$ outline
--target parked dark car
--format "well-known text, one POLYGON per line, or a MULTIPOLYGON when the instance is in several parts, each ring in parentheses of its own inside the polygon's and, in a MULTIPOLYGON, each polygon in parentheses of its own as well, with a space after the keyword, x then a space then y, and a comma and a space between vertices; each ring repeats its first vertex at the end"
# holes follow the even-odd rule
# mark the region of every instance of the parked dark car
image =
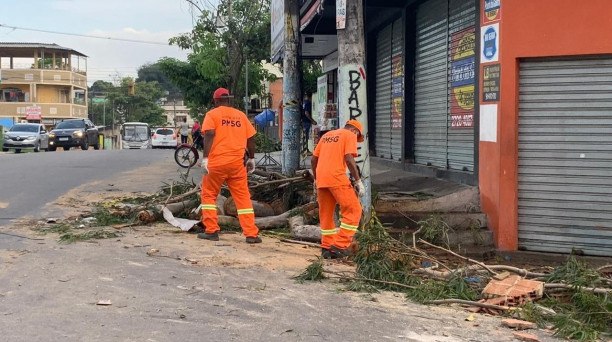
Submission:
POLYGON ((90 120, 86 119, 68 119, 60 122, 49 134, 49 151, 54 151, 61 146, 64 150, 68 150, 72 147, 81 147, 82 150, 88 150, 89 146, 93 146, 96 151, 100 148, 98 137, 98 130, 90 120))

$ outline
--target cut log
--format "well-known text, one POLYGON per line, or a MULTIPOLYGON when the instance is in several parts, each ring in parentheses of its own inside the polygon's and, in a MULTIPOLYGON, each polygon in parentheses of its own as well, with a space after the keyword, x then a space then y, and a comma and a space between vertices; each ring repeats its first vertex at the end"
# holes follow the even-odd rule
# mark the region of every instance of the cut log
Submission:
MULTIPOLYGON (((275 215, 274 210, 271 205, 263 202, 252 200, 252 204, 256 217, 267 217, 275 215)), ((237 210, 236 205, 233 198, 229 197, 225 202, 223 207, 225 215, 237 217, 237 210)))
MULTIPOLYGON (((155 205, 157 206, 140 211, 137 216, 138 220, 144 223, 152 223, 164 217, 162 215, 163 205, 155 205)), ((175 203, 171 203, 166 206, 172 214, 176 214, 184 210, 189 210, 199 205, 198 201, 191 200, 175 203)))
POLYGON ((279 198, 271 202, 270 204, 274 211, 275 216, 276 215, 279 215, 283 213, 288 210, 286 207, 284 202, 283 199, 279 198))
POLYGON ((292 237, 296 239, 315 242, 320 242, 321 240, 320 227, 313 225, 305 225, 303 216, 295 216, 290 218, 289 219, 289 226, 292 237))

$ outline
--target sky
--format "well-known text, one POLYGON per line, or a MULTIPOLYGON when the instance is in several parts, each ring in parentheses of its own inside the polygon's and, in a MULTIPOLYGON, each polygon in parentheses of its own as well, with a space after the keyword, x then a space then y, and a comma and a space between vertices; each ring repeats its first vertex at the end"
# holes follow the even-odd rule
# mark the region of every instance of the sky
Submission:
MULTIPOLYGON (((0 24, 25 28, 76 34, 167 43, 169 38, 190 31, 193 25, 192 6, 185 0, 0 0, 0 24)), ((173 57, 185 60, 188 52, 174 46, 158 45, 63 35, 0 27, 0 42, 20 42, 53 43, 76 50, 88 56, 88 84, 92 83, 96 80, 115 81, 118 77, 135 76, 138 67, 146 63, 154 62, 163 57, 173 57)), ((211 9, 219 0, 195 0, 202 7, 211 9)))

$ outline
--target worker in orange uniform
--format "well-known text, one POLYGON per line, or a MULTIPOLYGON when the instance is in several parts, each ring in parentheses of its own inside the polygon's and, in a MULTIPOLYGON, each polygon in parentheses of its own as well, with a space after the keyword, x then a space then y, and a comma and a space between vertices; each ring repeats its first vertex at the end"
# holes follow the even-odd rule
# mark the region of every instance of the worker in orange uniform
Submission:
POLYGON ((362 210, 357 194, 362 197, 366 192, 354 159, 357 155, 357 143, 364 141, 361 123, 355 120, 349 120, 342 129, 333 130, 328 132, 321 137, 315 149, 311 162, 317 193, 321 231, 322 257, 328 259, 334 259, 350 255, 349 247, 358 228, 362 210), (339 229, 335 228, 334 213, 337 203, 340 208, 341 220, 339 229), (347 167, 354 181, 354 189, 346 173, 347 167))
POLYGON ((252 173, 255 169, 255 142, 254 138, 256 131, 244 113, 230 106, 231 97, 227 89, 221 88, 214 91, 213 98, 215 108, 206 113, 201 129, 203 134, 203 158, 201 165, 204 171, 201 190, 201 197, 202 221, 206 232, 198 234, 198 238, 215 241, 219 240, 219 229, 216 201, 222 184, 226 183, 236 204, 240 225, 246 238, 246 242, 251 244, 262 242, 255 224, 255 217, 247 182, 247 172, 252 173), (248 152, 248 160, 245 164, 245 148, 248 152))

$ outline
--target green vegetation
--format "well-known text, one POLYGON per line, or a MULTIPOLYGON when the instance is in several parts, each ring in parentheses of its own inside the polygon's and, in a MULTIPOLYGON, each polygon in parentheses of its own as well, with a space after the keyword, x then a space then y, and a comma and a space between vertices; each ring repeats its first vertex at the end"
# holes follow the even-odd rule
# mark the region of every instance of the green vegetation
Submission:
POLYGON ((593 287, 601 284, 601 278, 597 271, 589 268, 587 264, 575 258, 575 256, 571 255, 565 264, 557 268, 547 277, 546 281, 550 283, 560 283, 560 282, 572 285, 578 287, 593 287))
POLYGON ((97 79, 89 89, 90 94, 95 97, 97 96, 107 99, 100 102, 92 102, 89 109, 93 116, 97 125, 102 125, 104 122, 109 127, 114 117, 116 124, 121 124, 127 122, 144 122, 153 125, 161 125, 166 123, 166 117, 163 115, 164 111, 158 103, 163 94, 163 90, 157 81, 149 82, 141 81, 135 83, 135 91, 133 95, 128 94, 128 89, 130 84, 134 84, 134 80, 129 77, 124 77, 114 84, 110 82, 98 80, 97 79))
POLYGON ((95 239, 106 239, 120 237, 121 235, 115 231, 111 231, 102 229, 98 229, 96 230, 92 230, 81 233, 76 233, 72 231, 62 234, 59 238, 60 243, 69 244, 74 243, 80 241, 85 241, 95 239))
POLYGON ((306 281, 320 281, 326 278, 324 274, 323 261, 320 257, 312 263, 300 274, 293 278, 300 283, 304 283, 306 281))
POLYGON ((205 111, 212 106, 212 94, 217 87, 226 87, 234 94, 234 105, 242 108, 245 94, 245 66, 248 65, 249 93, 265 97, 262 81, 276 78, 263 69, 260 61, 269 59, 270 43, 270 10, 268 1, 233 0, 230 7, 230 0, 221 0, 217 13, 201 8, 196 26, 189 32, 170 39, 170 43, 190 52, 186 62, 171 58, 162 58, 158 63, 159 67, 181 91, 187 104, 195 111, 205 111), (218 18, 230 18, 223 27, 219 27, 218 18))
POLYGON ((257 132, 255 136, 256 147, 256 151, 261 152, 270 152, 279 151, 282 149, 282 145, 280 141, 273 140, 266 137, 265 134, 261 133, 262 132, 257 132))
POLYGON ((441 214, 436 213, 430 215, 425 219, 417 222, 420 232, 419 236, 427 241, 435 244, 440 243, 445 244, 448 248, 449 244, 449 237, 448 235, 451 230, 449 226, 444 220, 441 214))
MULTIPOLYGON (((368 228, 358 232, 356 236, 357 246, 358 246, 353 259, 356 264, 357 278, 377 280, 387 282, 392 282, 409 285, 415 285, 419 283, 418 278, 414 277, 411 273, 413 259, 411 255, 401 252, 403 245, 401 242, 391 237, 373 212, 368 228)), ((405 288, 400 287, 390 284, 380 283, 376 283, 375 286, 386 289, 405 291, 405 288)))
POLYGON ((99 226, 97 227, 106 226, 110 226, 118 224, 124 224, 132 220, 132 218, 126 217, 122 217, 112 213, 106 208, 102 206, 98 206, 94 211, 91 216, 97 219, 90 224, 93 226, 99 226))
POLYGON ((456 299, 468 300, 472 301, 477 299, 479 295, 476 290, 471 287, 464 279, 462 275, 456 275, 447 281, 429 280, 423 281, 420 285, 412 289, 407 289, 407 297, 417 302, 423 303, 434 300, 451 298, 456 299))

